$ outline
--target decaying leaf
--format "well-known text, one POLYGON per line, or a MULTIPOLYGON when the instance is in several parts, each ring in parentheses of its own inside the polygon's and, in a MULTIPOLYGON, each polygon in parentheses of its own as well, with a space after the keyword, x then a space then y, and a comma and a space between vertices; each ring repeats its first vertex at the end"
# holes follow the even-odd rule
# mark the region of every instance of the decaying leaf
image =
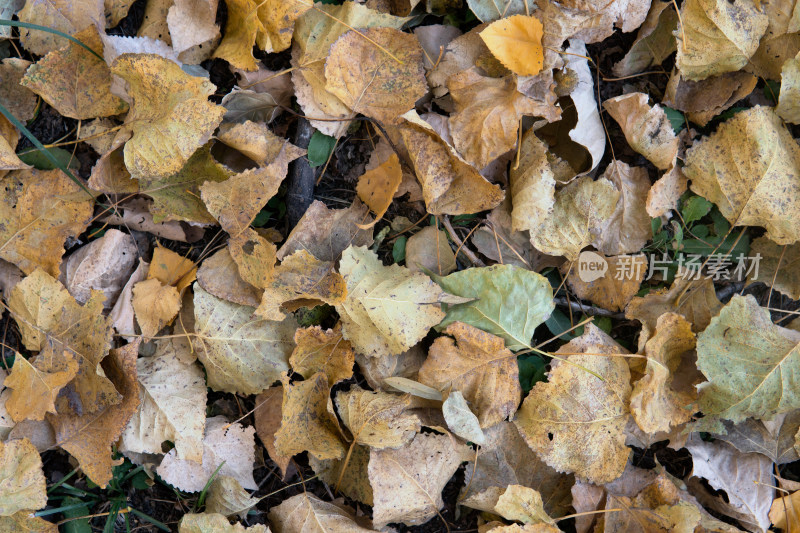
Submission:
POLYGON ((325 373, 331 386, 340 381, 347 379, 353 375, 354 353, 351 343, 343 338, 341 324, 337 323, 334 329, 323 330, 320 326, 297 329, 294 335, 295 347, 289 359, 289 364, 293 370, 307 378, 320 371, 325 373))
POLYGON ((35 359, 33 364, 18 353, 15 354, 15 360, 11 372, 5 380, 4 385, 12 391, 5 403, 5 407, 15 422, 27 419, 36 420, 44 420, 45 413, 56 414, 55 401, 62 388, 74 378, 78 370, 78 364, 71 352, 65 350, 58 366, 54 368, 50 365, 47 356, 42 358, 45 363, 37 365, 35 359))
POLYGON ((417 416, 405 412, 410 406, 411 397, 407 395, 401 396, 384 392, 374 392, 355 387, 349 391, 336 393, 337 410, 343 422, 353 436, 353 445, 358 444, 368 446, 372 449, 397 448, 411 440, 420 428, 420 421, 417 416))
POLYGON ((397 154, 391 154, 386 161, 374 168, 366 171, 359 179, 356 189, 359 198, 376 214, 376 219, 370 224, 374 225, 385 213, 391 204, 403 178, 403 174, 397 154))
POLYGON ((20 511, 31 511, 43 508, 47 505, 46 481, 42 468, 42 462, 38 452, 31 442, 26 439, 21 439, 0 443, 0 500, 0 516, 11 516, 20 511))
POLYGON ((781 84, 778 104, 775 111, 787 122, 797 124, 800 120, 800 92, 800 60, 797 56, 788 60, 783 64, 781 72, 781 84))
POLYGON ((800 299, 800 282, 798 264, 800 260, 800 245, 796 244, 779 246, 766 237, 759 237, 752 242, 750 249, 753 256, 760 253, 760 257, 758 272, 753 271, 750 281, 761 281, 793 299, 800 299))
POLYGON ((282 417, 280 428, 275 434, 275 447, 278 454, 289 457, 305 451, 320 460, 337 459, 344 456, 345 450, 340 430, 329 394, 328 380, 324 373, 319 372, 307 380, 290 385, 287 378, 283 378, 283 394, 282 417))
POLYGON ((231 257, 230 253, 227 248, 223 248, 203 261, 197 272, 197 282, 207 292, 219 298, 235 303, 257 308, 261 300, 262 291, 244 281, 239 274, 238 267, 231 257))
POLYGON ((257 37, 267 31, 258 14, 259 3, 254 0, 232 0, 226 4, 228 11, 228 17, 225 29, 225 35, 220 44, 216 49, 213 57, 218 57, 224 59, 237 68, 249 71, 254 71, 258 69, 258 65, 252 53, 257 37))
POLYGON ((469 302, 447 305, 447 313, 440 325, 441 329, 455 322, 462 322, 503 338, 509 350, 518 350, 531 347, 530 342, 535 328, 547 319, 554 308, 552 297, 552 289, 547 279, 536 273, 509 265, 496 265, 491 267, 467 269, 442 278, 437 276, 436 280, 447 293, 471 299, 469 302))
POLYGON ((715 434, 713 438, 726 441, 743 453, 759 453, 766 456, 779 465, 796 461, 800 457, 795 447, 795 437, 800 426, 800 412, 795 411, 784 415, 778 415, 772 420, 764 421, 751 418, 737 424, 732 424, 729 420, 724 422, 726 434, 715 434))
POLYGON ((438 324, 446 316, 440 307, 440 302, 446 300, 446 296, 439 286, 426 276, 396 265, 384 266, 375 253, 364 247, 350 247, 344 252, 339 269, 347 284, 347 297, 344 302, 336 306, 341 318, 344 337, 350 341, 357 352, 374 357, 397 354, 409 349, 422 339, 432 327, 438 324))
POLYGON ((253 478, 253 466, 255 458, 255 430, 251 427, 244 427, 237 423, 229 423, 225 417, 218 416, 207 419, 203 444, 202 463, 177 458, 176 449, 172 450, 165 456, 156 472, 170 485, 187 492, 199 492, 204 488, 214 472, 219 468, 219 475, 229 476, 237 480, 244 489, 254 490, 258 487, 253 478))
POLYGON ((519 150, 521 155, 518 166, 512 166, 510 173, 510 191, 513 207, 511 213, 512 230, 517 231, 528 230, 532 232, 544 223, 547 217, 551 216, 555 201, 555 187, 556 183, 548 156, 548 146, 536 136, 535 130, 531 129, 524 134, 519 150))
POLYGON ((356 517, 350 508, 321 500, 312 494, 308 493, 302 493, 287 499, 271 509, 269 514, 270 524, 276 533, 319 533, 336 532, 367 533, 373 530, 359 526, 356 522, 356 517))
MULTIPOLYGON (((73 35, 91 25, 97 26, 101 28, 105 27, 104 4, 103 0, 31 0, 25 2, 25 7, 18 13, 19 21, 35 24, 63 32, 69 35, 73 35)), ((20 41, 25 48, 32 53, 42 56, 65 45, 63 38, 53 33, 29 29, 20 29, 20 41)))
POLYGON ((530 447, 549 465, 559 471, 573 472, 580 477, 596 483, 604 483, 614 480, 622 474, 630 452, 624 443, 623 430, 628 417, 628 401, 631 393, 629 368, 625 359, 611 355, 601 356, 587 354, 625 354, 625 350, 598 328, 588 323, 584 334, 554 352, 565 360, 554 361, 547 383, 537 383, 523 403, 514 421, 530 447))
POLYGON ((259 499, 251 497, 242 487, 238 480, 230 476, 224 475, 220 475, 213 479, 207 493, 206 506, 207 512, 218 513, 229 517, 235 515, 243 519, 245 518, 249 510, 259 503, 259 499))
POLYGON ((295 319, 289 318, 281 322, 276 322, 251 318, 255 309, 221 300, 194 284, 195 332, 191 337, 193 345, 208 374, 208 384, 212 389, 247 394, 256 394, 267 388, 279 378, 282 372, 288 371, 288 359, 294 345, 292 338, 296 327, 295 319))
POLYGON ((603 105, 611 116, 618 122, 630 146, 649 160, 659 169, 666 170, 672 165, 678 150, 679 142, 663 108, 657 104, 653 106, 648 105, 649 96, 644 93, 630 93, 604 101, 603 105))
POLYGON ((275 434, 281 426, 282 412, 283 391, 282 386, 276 385, 266 390, 255 398, 256 406, 254 413, 254 422, 257 434, 264 445, 270 458, 276 463, 284 477, 286 476, 292 457, 279 455, 275 447, 275 434))
POLYGON ((461 322, 452 322, 443 332, 456 338, 457 344, 447 337, 439 337, 431 347, 428 358, 419 370, 419 381, 442 391, 451 390, 460 391, 469 402, 473 405, 482 428, 489 427, 510 417, 515 413, 521 398, 521 392, 515 355, 505 347, 503 339, 461 322))
POLYGON ((455 434, 466 441, 481 445, 485 443, 486 438, 480 426, 480 423, 477 417, 471 410, 461 391, 455 391, 450 393, 443 403, 442 408, 442 413, 449 429, 455 434))
POLYGON ((183 516, 179 524, 179 533, 270 533, 270 529, 266 526, 262 524, 257 524, 249 527, 245 527, 238 522, 232 525, 224 514, 205 512, 200 514, 188 513, 183 516))
POLYGON ((411 271, 418 272, 430 271, 438 275, 446 275, 457 269, 456 259, 451 247, 446 233, 433 226, 427 226, 409 238, 406 244, 406 254, 405 261, 407 266, 411 271))
POLYGON ((141 329, 143 337, 146 341, 153 337, 180 312, 180 294, 175 287, 162 284, 158 279, 148 279, 134 284, 132 303, 136 316, 137 321, 141 329))
POLYGON ((464 459, 464 448, 448 435, 418 434, 413 440, 401 448, 397 449, 371 450, 369 465, 369 477, 374 493, 373 522, 379 527, 391 522, 399 522, 409 525, 421 524, 435 516, 444 505, 441 493, 444 486, 464 459))
POLYGON ((668 82, 663 102, 668 106, 686 113, 689 120, 700 125, 704 126, 715 117, 751 93, 757 84, 758 78, 746 72, 738 71, 710 77, 699 81, 684 80, 679 74, 673 74, 668 82))
POLYGON ((588 300, 602 308, 615 311, 622 311, 638 292, 647 273, 647 257, 643 254, 615 256, 601 256, 592 252, 585 252, 593 259, 601 258, 608 266, 607 272, 599 278, 587 281, 580 279, 586 274, 579 270, 583 264, 579 259, 578 265, 573 265, 572 270, 567 263, 561 266, 562 275, 568 274, 566 279, 569 286, 579 298, 588 300))
POLYGON ((622 59, 614 65, 613 72, 615 76, 622 77, 631 75, 646 70, 649 66, 661 64, 670 54, 676 50, 676 40, 673 33, 678 24, 678 17, 670 2, 655 1, 651 5, 647 17, 640 28, 635 41, 622 59))
POLYGON ((631 167, 620 161, 613 161, 607 168, 602 177, 609 180, 620 192, 620 197, 613 213, 605 222, 593 244, 601 252, 608 255, 630 254, 640 251, 648 240, 652 238, 650 219, 645 207, 646 200, 650 189, 650 181, 646 169, 642 167, 631 167))
POLYGON ((752 225, 766 227, 766 236, 778 244, 790 244, 800 240, 800 220, 794 216, 800 202, 800 148, 772 108, 758 106, 738 113, 721 125, 716 132, 694 143, 687 152, 684 172, 691 181, 691 189, 699 195, 715 203, 725 217, 735 226, 752 225))

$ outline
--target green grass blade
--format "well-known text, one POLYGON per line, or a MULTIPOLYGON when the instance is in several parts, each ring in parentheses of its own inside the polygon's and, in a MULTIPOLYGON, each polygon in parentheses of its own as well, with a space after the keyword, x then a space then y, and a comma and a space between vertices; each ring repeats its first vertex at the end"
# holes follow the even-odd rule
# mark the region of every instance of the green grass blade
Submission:
POLYGON ((226 461, 223 461, 214 471, 205 485, 196 503, 195 508, 195 512, 204 505, 205 498, 208 490, 211 484, 226 461))
POLYGON ((74 504, 56 508, 54 509, 48 509, 40 511, 33 513, 35 517, 40 517, 47 516, 53 514, 61 513, 65 511, 78 508, 83 507, 87 505, 84 501, 80 503, 74 504))
POLYGON ((163 523, 134 508, 129 507, 131 513, 135 514, 138 517, 152 524, 158 528, 169 533, 171 531, 170 528, 163 523))
POLYGON ((25 22, 0 19, 0 26, 7 26, 18 27, 42 31, 63 37, 71 41, 87 50, 99 59, 105 62, 105 59, 86 44, 66 33, 44 26, 25 22))

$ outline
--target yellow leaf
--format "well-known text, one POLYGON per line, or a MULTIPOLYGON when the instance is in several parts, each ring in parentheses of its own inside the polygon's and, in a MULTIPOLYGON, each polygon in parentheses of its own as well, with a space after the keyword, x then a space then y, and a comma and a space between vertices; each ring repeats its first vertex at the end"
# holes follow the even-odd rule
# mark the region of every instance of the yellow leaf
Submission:
POLYGON ((0 496, 0 516, 10 516, 20 511, 31 511, 43 508, 47 505, 46 482, 42 467, 42 462, 38 452, 31 442, 25 438, 20 440, 11 440, 5 443, 0 442, 0 496))
POLYGON ((349 507, 339 504, 323 501, 309 492, 303 492, 285 500, 279 505, 272 507, 269 513, 269 520, 276 532, 319 533, 369 533, 375 530, 364 528, 357 524, 355 514, 349 507))
POLYGON ((783 64, 781 74, 781 83, 778 104, 775 111, 787 122, 795 124, 800 123, 800 52, 797 56, 788 60, 783 64))
POLYGON ((543 117, 550 122, 557 120, 562 113, 555 105, 555 95, 545 97, 541 100, 531 98, 518 92, 515 77, 492 78, 479 74, 475 67, 449 77, 447 84, 455 104, 455 112, 449 117, 449 124, 454 146, 466 161, 478 169, 482 169, 494 160, 516 146, 520 119, 523 115, 543 117))
POLYGON ((4 385, 12 390, 11 394, 5 404, 8 411, 14 420, 18 422, 25 419, 38 420, 44 420, 45 413, 56 413, 55 401, 62 388, 76 376, 78 365, 70 351, 63 351, 64 364, 59 368, 39 368, 35 359, 33 364, 20 354, 16 354, 15 361, 10 374, 6 379, 4 385))
POLYGON ((325 77, 327 81, 327 90, 338 97, 347 106, 354 111, 375 119, 383 123, 396 124, 400 121, 399 116, 413 108, 416 101, 426 94, 427 88, 422 61, 423 52, 415 35, 385 27, 380 27, 348 32, 336 41, 331 48, 325 67, 325 77))
POLYGON ((266 526, 262 524, 258 524, 248 527, 244 526, 238 522, 231 525, 228 519, 223 514, 217 513, 205 512, 200 514, 188 513, 184 515, 179 523, 179 533, 269 533, 270 529, 266 526))
POLYGON ((258 65, 252 53, 257 37, 260 33, 265 31, 264 25, 257 15, 257 9, 260 2, 253 0, 230 0, 225 3, 229 12, 223 39, 215 51, 213 57, 224 59, 237 68, 249 71, 254 71, 258 69, 258 65))
POLYGON ((297 329, 294 338, 296 346, 290 357, 289 364, 294 371, 308 378, 318 371, 324 372, 328 378, 331 386, 338 382, 349 378, 353 375, 354 353, 350 342, 342 337, 341 324, 337 324, 333 329, 324 330, 319 326, 297 329))
POLYGON ((256 431, 269 456, 281 471, 282 477, 286 477, 292 457, 280 455, 277 451, 275 445, 275 434, 280 427, 282 418, 283 389, 280 384, 269 388, 255 398, 254 423, 256 431))
POLYGON ((19 140, 19 134, 16 129, 4 115, 0 119, 0 171, 32 168, 20 160, 15 151, 19 140))
POLYGON ((553 211, 556 180, 548 158, 548 146, 536 136, 534 129, 530 129, 524 134, 521 144, 519 165, 512 165, 510 172, 510 185, 509 189, 513 207, 511 211, 511 226, 514 232, 528 230, 532 232, 542 224, 553 211))
POLYGON ((684 383, 680 390, 676 388, 682 385, 675 380, 675 374, 680 367, 693 368, 690 362, 688 365, 682 356, 695 348, 695 337, 691 330, 691 326, 682 315, 674 313, 666 313, 658 319, 655 334, 645 344, 647 363, 644 376, 634 384, 630 406, 632 415, 638 426, 647 433, 668 432, 670 428, 688 422, 695 410, 693 406, 697 399, 697 394, 693 383, 684 383))
POLYGON ((543 30, 541 22, 533 16, 516 15, 493 22, 479 34, 493 55, 515 74, 522 76, 532 76, 537 74, 541 71, 544 57, 542 43, 543 30))
POLYGON ((319 460, 309 455, 309 464, 318 476, 332 487, 338 486, 339 492, 356 501, 372 506, 374 502, 372 488, 369 482, 368 471, 369 455, 370 457, 369 447, 355 444, 347 462, 343 459, 319 460))
POLYGON ((345 338, 351 342, 358 353, 374 357, 401 353, 415 345, 426 335, 430 328, 441 322, 445 315, 439 306, 444 294, 441 288, 426 276, 396 265, 384 266, 375 253, 364 247, 350 247, 344 252, 339 269, 347 284, 347 299, 336 306, 341 318, 345 338))
POLYGON ((356 190, 359 197, 376 215, 376 219, 368 226, 374 226, 387 211, 403 179, 403 175, 398 156, 392 153, 387 160, 375 168, 366 171, 359 179, 356 190))
POLYGON ((9 533, 58 533, 58 527, 54 524, 25 511, 20 511, 10 516, 0 516, 0 529, 9 533))
POLYGON ((295 21, 312 8, 313 3, 309 0, 267 0, 258 2, 258 17, 262 23, 264 28, 257 36, 258 47, 267 53, 280 52, 290 47, 294 29, 295 21))
POLYGON ((328 379, 324 373, 319 372, 307 380, 290 385, 287 377, 283 377, 283 393, 282 416, 280 428, 275 435, 275 449, 282 456, 292 456, 305 451, 320 460, 337 459, 344 456, 345 451, 341 433, 329 394, 330 390, 328 379))
POLYGON ((431 346, 428 357, 419 370, 419 382, 442 391, 453 390, 460 391, 472 405, 483 428, 489 427, 512 416, 516 411, 521 395, 516 356, 506 348, 503 339, 464 323, 454 321, 443 332, 456 338, 457 344, 449 337, 439 337, 431 346))
POLYGON ((180 292, 192 282, 196 273, 195 263, 187 257, 182 256, 158 244, 154 252, 147 275, 147 279, 156 279, 166 286, 176 286, 180 292))
MULTIPOLYGON (((215 137, 221 142, 228 146, 237 150, 259 165, 264 166, 276 160, 281 154, 281 150, 285 147, 290 154, 294 147, 288 144, 286 140, 274 134, 265 123, 248 121, 241 123, 223 123, 215 137)), ((297 157, 305 153, 301 152, 297 157)))
POLYGON ((59 267, 64 250, 64 243, 68 237, 74 237, 83 232, 91 219, 94 200, 59 170, 41 171, 31 169, 11 173, 0 179, 0 219, 3 223, 0 227, 0 257, 16 265, 28 275, 39 267, 52 276, 59 276, 59 267))
POLYGON ((648 103, 649 97, 646 93, 629 93, 605 101, 603 105, 611 116, 618 122, 630 146, 649 160, 659 169, 665 170, 671 167, 678 151, 679 141, 665 112, 658 104, 651 107, 648 103))
POLYGON ((99 411, 120 401, 120 396, 112 383, 98 368, 110 348, 112 335, 111 321, 103 316, 103 293, 96 290, 86 304, 80 306, 60 283, 41 270, 37 270, 15 286, 8 299, 8 305, 21 330, 24 345, 31 350, 42 350, 39 363, 62 369, 66 364, 60 363, 66 350, 73 355, 79 366, 75 379, 65 386, 63 392, 56 401, 56 410, 60 413, 77 415, 99 411), (45 361, 43 354, 51 359, 45 361))
POLYGON ((125 164, 133 178, 155 178, 168 176, 179 172, 195 151, 207 141, 222 119, 225 109, 208 101, 208 97, 215 92, 216 87, 206 79, 192 76, 186 73, 174 62, 153 54, 122 54, 112 64, 112 73, 122 78, 126 83, 127 94, 131 107, 124 126, 134 135, 125 145, 124 152, 125 164))
POLYGON ((683 171, 690 180, 692 191, 716 204, 724 217, 734 226, 761 226, 767 229, 766 236, 777 244, 791 244, 800 240, 800 217, 795 216, 800 210, 800 147, 772 108, 757 106, 738 113, 721 125, 714 133, 695 142, 687 152, 683 171))
POLYGON ((280 265, 275 268, 272 281, 265 285, 261 303, 256 311, 256 315, 272 320, 282 320, 286 316, 281 307, 295 310, 300 307, 312 307, 323 302, 334 306, 344 302, 347 292, 346 284, 341 275, 334 270, 334 263, 319 261, 307 251, 301 250, 285 258, 280 265))
POLYGON ((133 298, 132 302, 136 318, 142 332, 142 336, 145 342, 155 336, 160 330, 174 319, 181 307, 179 292, 175 287, 164 285, 157 279, 150 279, 136 283, 133 287, 133 298))
POLYGON ((111 351, 109 357, 102 361, 102 370, 122 395, 121 403, 107 407, 102 412, 79 415, 62 414, 46 416, 53 427, 56 439, 60 446, 78 460, 83 471, 93 482, 103 488, 113 478, 112 467, 122 462, 112 459, 112 445, 116 443, 130 419, 138 409, 140 404, 139 389, 136 372, 136 360, 138 356, 139 341, 111 351))
POLYGON ((397 448, 411 440, 421 427, 419 418, 407 411, 411 404, 411 396, 364 390, 357 386, 346 392, 341 391, 336 394, 336 404, 337 410, 344 424, 350 431, 353 438, 351 449, 357 444, 368 446, 372 449, 397 448))
POLYGON ((592 260, 605 261, 609 268, 600 278, 584 281, 581 277, 585 275, 580 269, 584 263, 579 259, 578 263, 570 268, 569 262, 561 266, 562 276, 569 272, 567 283, 579 298, 588 300, 602 308, 615 311, 622 311, 637 294, 647 274, 648 264, 645 254, 616 256, 601 256, 592 252, 585 252, 595 256, 592 260))
POLYGON ((293 336, 297 323, 291 318, 278 322, 251 318, 255 309, 221 300, 211 295, 195 284, 194 289, 195 334, 191 336, 193 346, 207 371, 209 387, 215 390, 248 394, 260 393, 280 377, 281 373, 288 371, 288 358, 294 346, 293 336))
MULTIPOLYGON (((128 106, 123 100, 111 93, 111 73, 107 64, 84 48, 70 41, 65 49, 49 52, 45 57, 30 67, 22 81, 22 85, 37 93, 60 113, 65 116, 77 119, 87 119, 117 115, 126 111, 128 106)), ((76 34, 76 38, 103 56, 103 45, 97 29, 93 26, 76 34)))
MULTIPOLYGON (((255 287, 261 289, 267 288, 273 279, 275 266, 277 247, 253 228, 246 227, 243 231, 230 238, 228 244, 228 250, 232 259, 237 266, 242 280, 255 287)), ((281 320, 285 317, 281 314, 276 320, 281 320)), ((265 302, 262 295, 261 303, 265 302)))
POLYGON ((565 361, 554 361, 548 381, 537 383, 523 403, 514 421, 530 447, 549 465, 559 471, 571 472, 596 484, 608 483, 619 477, 625 468, 630 451, 625 445, 624 429, 628 419, 628 400, 631 394, 630 375, 627 361, 623 357, 599 356, 595 354, 625 354, 625 350, 598 328, 588 323, 584 334, 561 347, 557 352, 565 361), (602 376, 601 380, 587 370, 602 376))
MULTIPOLYGON (((91 25, 101 27, 105 26, 104 5, 103 0, 26 0, 25 7, 17 14, 20 21, 39 25, 73 35, 91 25)), ((49 32, 20 28, 20 41, 25 48, 34 54, 42 56, 63 46, 65 41, 62 37, 49 32)))

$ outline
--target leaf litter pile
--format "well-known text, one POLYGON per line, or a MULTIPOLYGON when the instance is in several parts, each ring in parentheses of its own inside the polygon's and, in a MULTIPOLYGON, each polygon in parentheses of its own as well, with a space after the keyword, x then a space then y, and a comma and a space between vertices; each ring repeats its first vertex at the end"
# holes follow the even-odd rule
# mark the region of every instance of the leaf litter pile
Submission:
POLYGON ((800 115, 800 6, 787 0, 586 1, 524 0, 104 0, 0 0, 0 287, 3 313, 0 382, 0 531, 351 532, 385 531, 598 532, 800 531, 800 407, 800 115))

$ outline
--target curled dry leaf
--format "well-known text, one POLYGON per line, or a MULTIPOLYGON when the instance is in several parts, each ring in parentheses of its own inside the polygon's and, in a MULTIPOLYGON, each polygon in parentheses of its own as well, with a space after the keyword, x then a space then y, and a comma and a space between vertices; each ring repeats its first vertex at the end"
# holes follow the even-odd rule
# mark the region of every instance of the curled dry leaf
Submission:
POLYGON ((574 472, 577 476, 599 484, 610 482, 619 477, 625 468, 630 451, 625 445, 623 430, 628 418, 628 402, 631 392, 629 367, 625 359, 611 355, 599 356, 589 354, 625 354, 625 350, 598 328, 588 323, 584 334, 557 350, 564 360, 555 361, 547 382, 537 383, 523 403, 514 421, 528 444, 548 465, 561 472, 574 472))
POLYGON ((255 398, 254 422, 257 434, 264 445, 270 457, 280 469, 283 477, 286 477, 292 457, 280 455, 277 451, 275 445, 275 434, 280 428, 282 417, 283 388, 279 384, 269 388, 255 398))
POLYGON ((441 322, 440 329, 456 322, 462 322, 503 338, 508 349, 516 351, 525 348, 531 348, 530 342, 535 328, 546 320, 554 308, 552 289, 547 279, 538 274, 509 265, 496 265, 491 267, 473 268, 454 273, 444 277, 436 277, 436 281, 447 293, 471 300, 464 303, 448 304, 446 317, 441 322))
POLYGON ((630 146, 639 153, 643 155, 659 169, 666 170, 672 166, 679 147, 679 141, 664 110, 657 104, 651 107, 648 103, 649 97, 646 93, 630 93, 604 101, 603 105, 611 116, 618 122, 630 146))
POLYGON ((674 32, 678 42, 676 64, 684 79, 697 80, 741 69, 755 53, 759 45, 759 41, 767 29, 768 17, 750 0, 737 0, 732 3, 721 0, 689 0, 681 6, 681 26, 674 32))
POLYGON ((214 93, 216 86, 204 79, 191 76, 170 60, 151 54, 123 54, 113 62, 111 72, 126 82, 127 99, 131 105, 125 124, 132 137, 125 145, 124 151, 125 165, 134 178, 153 178, 169 176, 179 171, 195 151, 207 141, 222 119, 225 109, 208 101, 208 96, 214 93))
POLYGON ((455 255, 450 246, 447 234, 433 226, 427 226, 407 239, 405 263, 412 272, 420 272, 429 271, 439 275, 446 275, 456 270, 457 266, 455 255))
POLYGON ((460 437, 466 441, 481 445, 485 443, 486 438, 480 426, 480 422, 474 413, 470 409, 468 404, 463 395, 460 391, 455 391, 450 393, 443 403, 442 408, 442 412, 448 428, 456 435, 460 437))
POLYGON ((425 434, 417 434, 415 439, 398 449, 371 450, 368 471, 374 495, 373 518, 376 527, 381 527, 392 522, 398 522, 410 525, 422 524, 437 515, 444 504, 441 493, 445 485, 464 459, 465 447, 458 443, 449 435, 425 434))
POLYGON ((367 533, 373 530, 359 526, 356 522, 356 517, 350 508, 321 500, 312 494, 304 492, 287 499, 270 510, 269 517, 270 523, 275 533, 323 533, 334 532, 367 533))
POLYGON ((676 40, 673 34, 678 24, 678 17, 670 2, 655 1, 651 4, 650 9, 645 20, 640 28, 636 39, 622 59, 613 66, 613 74, 618 77, 628 76, 641 72, 654 65, 660 65, 670 54, 676 50, 676 40))
POLYGON ((583 261, 579 260, 578 264, 570 268, 570 264, 565 263, 560 268, 562 275, 568 274, 566 279, 569 286, 579 298, 588 300, 602 308, 614 311, 622 311, 632 299, 636 296, 647 273, 647 257, 643 254, 615 256, 601 256, 592 252, 583 252, 593 261, 604 261, 608 266, 606 273, 597 279, 586 281, 580 278, 586 274, 579 271, 583 261))
POLYGON ((428 91, 422 62, 423 52, 415 35, 387 27, 379 27, 347 32, 331 46, 325 67, 326 88, 352 110, 377 120, 382 123, 397 124, 401 115, 414 107, 414 103, 428 91))
POLYGON ((794 299, 800 299, 800 270, 797 265, 800 260, 800 245, 796 244, 779 246, 766 237, 759 237, 752 242, 750 249, 753 256, 760 254, 760 258, 758 272, 753 272, 749 281, 762 281, 774 289, 794 299))
POLYGON ((482 177, 479 172, 465 161, 435 131, 413 111, 404 115, 408 122, 404 124, 400 131, 422 190, 427 209, 432 214, 470 214, 495 207, 503 200, 504 194, 497 186, 492 184, 482 177))
POLYGON ((738 113, 721 125, 713 134, 695 142, 687 152, 684 172, 691 181, 691 190, 716 204, 725 218, 734 226, 752 225, 766 227, 766 236, 778 244, 790 244, 800 240, 800 219, 793 215, 800 207, 800 148, 773 109, 758 106, 738 113))
POLYGON ((0 258, 13 263, 28 275, 40 267, 52 276, 58 276, 61 259, 64 253, 64 242, 70 237, 76 237, 84 231, 91 219, 94 199, 84 192, 71 180, 59 170, 41 171, 32 169, 11 172, 0 179, 0 217, 4 222, 0 227, 0 258))
POLYGON ((410 441, 420 429, 420 421, 417 416, 407 412, 411 403, 411 396, 405 395, 401 396, 389 393, 368 391, 356 386, 345 392, 339 391, 336 396, 336 405, 339 415, 353 437, 351 449, 357 444, 368 446, 372 449, 397 448, 410 441))
POLYGON ((581 250, 599 237, 607 221, 615 212, 620 193, 611 182, 604 178, 594 181, 589 177, 582 177, 571 182, 556 193, 553 212, 531 236, 531 241, 538 250, 549 255, 562 255, 571 261, 577 260, 581 250))
POLYGON ((607 255, 629 254, 639 252, 652 237, 651 220, 645 208, 645 204, 650 188, 650 180, 646 169, 642 167, 631 167, 620 161, 613 161, 607 168, 602 177, 609 180, 620 192, 619 200, 612 215, 607 219, 593 244, 598 250, 607 255))
POLYGON ((272 280, 266 284, 260 304, 254 314, 269 320, 283 320, 286 316, 282 309, 295 310, 300 307, 311 307, 324 303, 334 306, 344 303, 347 293, 347 286, 342 276, 334 270, 334 263, 321 261, 305 250, 300 250, 285 258, 273 271, 272 280))
POLYGON ((342 436, 329 394, 330 389, 326 375, 319 372, 307 380, 290 385, 287 377, 283 376, 283 391, 282 418, 280 427, 275 434, 275 449, 279 455, 289 457, 306 451, 311 455, 321 460, 342 458, 345 452, 342 436))
POLYGON ((319 371, 325 372, 331 386, 338 382, 349 378, 353 375, 354 353, 351 343, 342 337, 342 324, 338 323, 333 329, 324 330, 319 326, 300 328, 295 331, 294 338, 296 345, 289 359, 289 363, 293 371, 298 373, 307 379, 319 371))
POLYGON ((374 357, 397 354, 409 349, 420 341, 432 327, 438 324, 446 316, 440 307, 440 302, 445 301, 447 296, 440 287, 424 274, 416 273, 398 265, 384 266, 375 253, 364 247, 350 247, 344 252, 339 269, 347 284, 347 299, 336 307, 342 321, 344 337, 350 341, 358 353, 374 357))
POLYGON ((179 459, 174 448, 164 458, 156 471, 170 485, 187 492, 198 492, 204 489, 214 472, 219 468, 218 474, 232 477, 238 481, 243 488, 253 491, 258 487, 253 478, 253 466, 255 459, 255 430, 251 427, 244 427, 237 423, 229 423, 222 415, 207 419, 203 444, 202 463, 179 459))
POLYGON ((0 477, 3 481, 0 485, 0 516, 10 516, 20 511, 30 511, 43 508, 47 505, 46 481, 42 468, 42 462, 38 452, 31 442, 26 439, 22 439, 0 443, 0 477))
POLYGON ((516 357, 510 350, 505 347, 503 339, 462 322, 452 322, 443 332, 456 338, 457 344, 448 337, 439 337, 432 345, 427 359, 419 370, 419 382, 442 391, 452 390, 460 391, 469 402, 473 405, 482 428, 490 427, 514 415, 521 398, 521 394, 516 357))

